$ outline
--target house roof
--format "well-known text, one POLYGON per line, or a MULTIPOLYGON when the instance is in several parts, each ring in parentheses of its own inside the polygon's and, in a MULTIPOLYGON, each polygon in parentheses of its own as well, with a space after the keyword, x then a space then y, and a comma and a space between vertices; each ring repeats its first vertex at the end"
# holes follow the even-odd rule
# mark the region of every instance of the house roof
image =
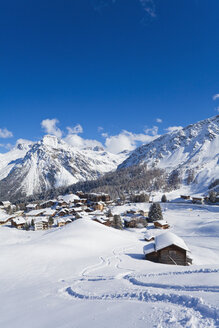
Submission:
POLYGON ((46 211, 43 209, 39 209, 41 210, 33 210, 27 213, 27 216, 36 216, 44 213, 46 211))
POLYGON ((18 225, 19 224, 25 224, 26 222, 26 220, 22 217, 17 217, 12 220, 18 225))
POLYGON ((155 250, 157 251, 166 247, 173 245, 177 246, 187 251, 189 251, 189 250, 183 239, 171 232, 165 232, 167 233, 163 233, 155 237, 155 250))
POLYGON ((150 243, 149 243, 143 247, 143 249, 144 255, 154 252, 155 252, 155 244, 156 243, 152 242, 150 243))
POLYGON ((151 233, 147 231, 146 232, 144 235, 144 238, 148 240, 151 240, 149 239, 154 238, 154 235, 151 233))
POLYGON ((183 239, 173 233, 169 232, 165 232, 167 233, 163 233, 155 237, 155 241, 148 244, 143 247, 143 251, 145 255, 154 252, 156 252, 162 249, 172 245, 178 246, 178 247, 187 251, 189 251, 189 250, 183 239))
POLYGON ((163 220, 158 220, 154 221, 154 223, 158 223, 163 226, 163 225, 167 225, 169 223, 167 221, 163 220))

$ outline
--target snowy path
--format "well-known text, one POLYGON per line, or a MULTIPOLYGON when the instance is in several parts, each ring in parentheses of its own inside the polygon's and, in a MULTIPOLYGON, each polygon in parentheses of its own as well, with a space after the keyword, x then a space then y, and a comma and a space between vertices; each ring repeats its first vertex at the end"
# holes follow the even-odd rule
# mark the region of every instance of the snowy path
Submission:
POLYGON ((182 280, 181 277, 188 276, 195 276, 195 281, 197 275, 214 274, 218 273, 219 269, 212 269, 208 268, 196 270, 188 270, 187 267, 184 271, 162 272, 155 274, 147 274, 137 275, 136 270, 132 269, 128 264, 126 252, 134 248, 134 245, 127 247, 112 250, 113 255, 108 257, 100 256, 100 262, 96 264, 85 268, 82 272, 80 278, 74 280, 70 286, 66 286, 62 291, 66 293, 70 298, 76 299, 94 301, 130 301, 152 303, 161 302, 165 304, 171 304, 180 308, 186 308, 192 321, 196 324, 188 326, 187 320, 184 325, 180 325, 183 327, 219 327, 219 308, 211 305, 203 301, 201 297, 193 296, 191 292, 198 292, 215 293, 219 292, 219 285, 185 285, 184 283, 174 284, 170 279, 176 276, 178 281, 182 280), (145 282, 151 279, 162 280, 162 276, 170 280, 169 284, 153 282, 145 282), (117 290, 112 292, 113 288, 117 290))

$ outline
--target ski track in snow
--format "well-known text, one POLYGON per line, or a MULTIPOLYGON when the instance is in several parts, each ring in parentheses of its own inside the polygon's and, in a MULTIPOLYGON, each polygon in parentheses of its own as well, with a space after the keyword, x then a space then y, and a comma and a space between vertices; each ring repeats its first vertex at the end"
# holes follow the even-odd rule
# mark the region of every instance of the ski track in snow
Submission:
MULTIPOLYGON (((189 321, 197 320, 200 321, 200 325, 196 321, 195 325, 191 325, 188 327, 204 327, 201 323, 202 319, 211 321, 211 323, 206 321, 206 327, 219 327, 219 309, 203 302, 202 298, 192 296, 183 294, 176 294, 170 291, 191 292, 195 292, 199 291, 204 292, 219 292, 219 286, 191 286, 144 282, 139 279, 144 278, 166 276, 172 277, 171 276, 199 274, 207 274, 219 272, 219 269, 204 269, 157 273, 158 274, 151 273, 137 276, 134 274, 136 270, 122 267, 123 258, 122 258, 127 250, 132 248, 131 246, 123 248, 115 249, 113 251, 113 256, 104 258, 102 255, 100 258, 100 262, 96 264, 86 267, 81 273, 82 278, 74 279, 73 286, 68 286, 61 290, 63 292, 74 299, 89 300, 103 300, 107 301, 112 300, 148 302, 156 303, 155 302, 171 303, 176 306, 182 307, 191 312, 189 321), (108 293, 92 294, 92 292, 85 293, 77 292, 76 286, 88 282, 118 280, 119 278, 133 285, 126 291, 108 293), (95 272, 103 269, 107 267, 111 267, 122 272, 115 275, 108 275, 91 276, 95 272), (156 289, 165 290, 165 292, 155 292, 156 289)), ((188 323, 186 319, 184 325, 186 328, 188 323)))

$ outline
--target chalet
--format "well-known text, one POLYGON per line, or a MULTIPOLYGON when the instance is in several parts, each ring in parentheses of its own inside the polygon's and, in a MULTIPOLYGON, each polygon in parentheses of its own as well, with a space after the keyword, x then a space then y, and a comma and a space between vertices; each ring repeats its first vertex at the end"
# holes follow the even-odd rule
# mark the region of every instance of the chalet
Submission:
POLYGON ((73 221, 69 218, 60 218, 62 219, 58 219, 57 222, 57 226, 60 227, 64 226, 72 222, 73 221))
POLYGON ((23 229, 26 223, 26 220, 22 217, 17 217, 11 220, 11 225, 17 228, 18 229, 23 229))
POLYGON ((102 202, 97 202, 92 205, 94 206, 92 206, 95 211, 97 210, 102 211, 103 211, 104 207, 104 203, 102 202))
POLYGON ((154 221, 154 227, 160 229, 168 229, 170 227, 167 221, 163 220, 156 220, 158 221, 154 221))
POLYGON ((42 209, 35 209, 37 210, 32 210, 26 214, 27 216, 31 217, 35 217, 42 216, 44 212, 44 210, 42 209))
POLYGON ((38 204, 27 204, 26 207, 26 211, 29 212, 33 210, 35 210, 39 209, 39 208, 38 204))
POLYGON ((58 219, 57 222, 57 226, 60 227, 64 226, 65 224, 65 220, 63 219, 58 219))
MULTIPOLYGON (((87 193, 89 194, 85 194, 84 193, 83 198, 85 198, 90 201, 95 202, 102 202, 100 201, 105 202, 110 201, 110 196, 108 194, 100 193, 87 193)), ((78 196, 81 198, 83 197, 78 196)))
POLYGON ((203 198, 196 197, 192 197, 192 203, 197 204, 203 204, 204 201, 203 198))
POLYGON ((146 260, 159 263, 177 265, 187 265, 192 264, 192 260, 186 255, 189 250, 183 239, 176 235, 170 232, 166 232, 155 237, 155 241, 145 245, 143 249, 146 260))
POLYGON ((155 238, 153 234, 152 234, 147 231, 144 235, 144 237, 145 241, 149 241, 147 242, 154 240, 154 238, 155 238))
POLYGON ((10 206, 11 206, 11 202, 9 201, 0 201, 0 206, 4 208, 6 208, 10 206))
POLYGON ((1 217, 0 220, 0 225, 3 225, 9 222, 17 216, 12 215, 12 216, 1 217))
POLYGON ((142 217, 125 217, 124 220, 124 226, 127 228, 143 228, 147 226, 148 225, 147 222, 146 218, 142 217))
POLYGON ((145 216, 143 217, 148 217, 148 211, 140 210, 139 211, 140 215, 145 216))
POLYGON ((181 195, 180 198, 186 200, 190 200, 190 196, 188 195, 181 195))
POLYGON ((45 208, 43 212, 43 216, 47 216, 54 217, 57 212, 55 209, 47 208, 45 208))
POLYGON ((113 221, 108 218, 104 217, 93 217, 92 220, 101 224, 106 225, 104 226, 108 226, 110 227, 112 222, 113 221))
POLYGON ((69 209, 68 208, 64 208, 60 210, 57 214, 59 216, 64 216, 69 214, 69 209))
POLYGON ((34 229, 35 231, 42 230, 47 230, 48 228, 48 219, 44 218, 39 219, 35 220, 34 225, 34 229))
POLYGON ((56 205, 57 201, 58 200, 48 200, 44 202, 39 205, 40 208, 42 209, 46 208, 50 208, 56 205))

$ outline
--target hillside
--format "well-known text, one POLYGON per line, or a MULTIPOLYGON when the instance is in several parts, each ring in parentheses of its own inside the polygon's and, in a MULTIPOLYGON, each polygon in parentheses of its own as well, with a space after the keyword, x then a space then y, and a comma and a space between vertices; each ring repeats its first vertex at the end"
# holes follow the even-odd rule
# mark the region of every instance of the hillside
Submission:
MULTIPOLYGON (((175 204, 163 204, 164 218, 171 226, 171 231, 182 237, 190 249, 193 260, 193 265, 188 267, 160 264, 144 260, 143 253, 143 247, 146 243, 143 238, 145 229, 119 230, 107 227, 87 219, 79 219, 64 227, 47 231, 22 231, 5 226, 0 227, 0 281, 1 307, 0 326, 6 328, 25 328, 58 327, 69 328, 76 327, 85 328, 90 327, 150 328, 157 327, 168 328, 188 327, 195 328, 218 327, 218 255, 218 208, 213 206, 202 206, 175 204)), ((113 212, 120 213, 126 210, 140 208, 148 211, 149 204, 128 204, 124 206, 112 208, 113 212)), ((148 231, 152 229, 149 223, 148 231)), ((156 229, 157 234, 162 232, 156 229)))

